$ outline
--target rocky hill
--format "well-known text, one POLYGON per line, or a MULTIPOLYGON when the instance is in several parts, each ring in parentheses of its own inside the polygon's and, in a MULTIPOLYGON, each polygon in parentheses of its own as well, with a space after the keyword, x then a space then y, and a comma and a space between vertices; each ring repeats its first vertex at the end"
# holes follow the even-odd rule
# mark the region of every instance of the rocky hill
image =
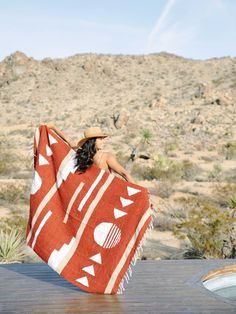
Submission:
MULTIPOLYGON (((0 168, 2 196, 1 204, 2 214, 6 215, 15 208, 19 207, 27 212, 28 208, 27 197, 31 180, 32 164, 32 147, 34 130, 41 122, 52 122, 75 142, 82 136, 84 128, 96 124, 112 135, 107 144, 107 148, 114 151, 122 164, 129 169, 138 181, 149 188, 152 194, 154 205, 158 208, 168 212, 176 205, 181 197, 197 195, 214 198, 214 183, 236 183, 236 58, 227 57, 204 60, 193 60, 166 53, 135 56, 126 55, 79 54, 63 59, 53 59, 47 58, 40 61, 29 57, 18 51, 3 60, 0 64, 0 85, 1 123, 0 146, 2 151, 0 168), (26 185, 25 195, 13 201, 13 194, 3 189, 10 184, 26 185), (133 152, 133 161, 129 158, 133 152), (9 193, 9 198, 3 196, 9 193)), ((158 223, 166 224, 166 228, 159 229, 157 238, 165 235, 166 242, 175 241, 171 234, 166 218, 160 218, 158 223)), ((167 256, 164 252, 160 257, 167 256)))

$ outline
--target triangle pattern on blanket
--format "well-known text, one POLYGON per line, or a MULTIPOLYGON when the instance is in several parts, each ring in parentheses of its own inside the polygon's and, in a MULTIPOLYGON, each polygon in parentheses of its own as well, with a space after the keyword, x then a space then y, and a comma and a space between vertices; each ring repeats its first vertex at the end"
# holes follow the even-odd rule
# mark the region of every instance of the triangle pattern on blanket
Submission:
POLYGON ((133 188, 133 187, 128 186, 127 189, 129 197, 130 196, 131 196, 139 192, 141 192, 141 190, 133 188))
POLYGON ((56 139, 50 134, 49 135, 49 139, 50 145, 54 145, 52 144, 58 143, 56 139))
POLYGON ((33 183, 32 181, 31 192, 32 195, 36 193, 41 187, 42 183, 42 180, 40 176, 36 170, 34 170, 33 183))
POLYGON ((40 125, 35 135, 33 144, 34 170, 30 198, 30 209, 27 229, 25 234, 27 244, 51 268, 70 283, 87 292, 107 294, 120 294, 124 289, 124 281, 128 282, 132 265, 134 265, 147 233, 147 228, 151 229, 152 213, 148 192, 146 188, 137 184, 132 184, 98 167, 94 164, 84 173, 74 172, 76 152, 71 150, 64 140, 45 125, 40 125), (82 210, 78 211, 80 204, 82 210))
POLYGON ((46 143, 46 152, 47 156, 51 156, 53 154, 51 149, 46 143))
POLYGON ((120 200, 122 204, 122 207, 124 207, 129 205, 135 202, 132 202, 134 201, 121 197, 120 196, 120 200))
POLYGON ((127 215, 127 213, 116 208, 114 208, 114 215, 116 219, 121 217, 125 215, 127 215))
POLYGON ((42 165, 48 165, 49 163, 45 157, 42 156, 44 155, 39 154, 39 163, 40 167, 42 165))
POLYGON ((88 287, 89 286, 87 277, 85 277, 87 276, 76 279, 76 281, 88 287))
POLYGON ((95 256, 90 257, 90 259, 100 264, 102 264, 101 258, 101 254, 99 253, 97 254, 93 255, 95 256))
POLYGON ((95 276, 94 268, 92 264, 91 266, 87 266, 81 269, 92 275, 95 276))

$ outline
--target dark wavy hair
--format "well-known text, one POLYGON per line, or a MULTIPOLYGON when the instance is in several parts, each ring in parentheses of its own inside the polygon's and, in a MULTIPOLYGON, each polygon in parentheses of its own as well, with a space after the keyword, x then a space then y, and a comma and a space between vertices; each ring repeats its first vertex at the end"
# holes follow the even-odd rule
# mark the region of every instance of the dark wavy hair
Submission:
POLYGON ((75 161, 76 171, 82 173, 80 172, 84 173, 88 168, 92 166, 93 162, 93 158, 96 153, 96 148, 95 144, 96 142, 96 138, 92 138, 88 140, 82 145, 82 146, 77 149, 75 157, 75 161))

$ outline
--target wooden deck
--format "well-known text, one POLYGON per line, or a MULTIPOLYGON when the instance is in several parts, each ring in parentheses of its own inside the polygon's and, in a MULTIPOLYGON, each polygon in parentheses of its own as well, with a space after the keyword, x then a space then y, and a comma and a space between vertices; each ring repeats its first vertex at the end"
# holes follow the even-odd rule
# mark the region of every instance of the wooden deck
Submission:
POLYGON ((155 313, 168 314, 172 313, 179 314, 189 313, 194 314, 208 313, 217 314, 236 314, 236 302, 227 300, 215 295, 211 292, 205 289, 201 282, 201 277, 211 270, 228 265, 236 265, 236 260, 229 260, 138 260, 133 270, 133 274, 130 280, 129 284, 125 284, 126 289, 123 294, 115 295, 109 295, 93 294, 82 291, 65 280, 44 263, 22 264, 4 264, 0 265, 0 313, 91 313, 89 314, 98 313, 122 313, 126 314, 131 313, 155 313))

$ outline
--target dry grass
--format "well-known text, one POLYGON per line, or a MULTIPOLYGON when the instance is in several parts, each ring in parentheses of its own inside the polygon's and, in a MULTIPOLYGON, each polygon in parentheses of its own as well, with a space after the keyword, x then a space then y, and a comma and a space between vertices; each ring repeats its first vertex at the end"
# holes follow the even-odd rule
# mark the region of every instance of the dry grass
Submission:
POLYGON ((213 169, 208 173, 208 180, 211 181, 218 181, 218 182, 222 180, 223 179, 222 166, 219 164, 217 163, 213 165, 213 169))
POLYGON ((183 179, 188 181, 192 181, 200 172, 200 170, 198 166, 189 160, 178 161, 174 161, 170 159, 166 156, 162 155, 155 161, 153 166, 141 167, 137 164, 133 166, 132 174, 137 176, 142 179, 150 180, 154 179, 161 180, 169 180, 173 182, 182 180, 183 179))
POLYGON ((213 191, 214 199, 220 206, 227 207, 231 198, 235 195, 236 195, 236 183, 216 183, 213 187, 213 191))
POLYGON ((0 189, 0 199, 10 204, 12 204, 21 201, 25 202, 26 201, 28 202, 30 194, 29 187, 26 185, 17 185, 13 183, 14 184, 8 184, 0 189))
POLYGON ((151 188, 150 189, 150 193, 153 195, 160 196, 158 197, 165 198, 169 198, 174 191, 174 189, 173 182, 171 180, 165 179, 167 180, 163 180, 160 182, 159 183, 155 182, 153 187, 151 188))
POLYGON ((225 157, 227 160, 236 159, 236 141, 230 141, 228 142, 222 146, 221 151, 225 156, 225 157))

